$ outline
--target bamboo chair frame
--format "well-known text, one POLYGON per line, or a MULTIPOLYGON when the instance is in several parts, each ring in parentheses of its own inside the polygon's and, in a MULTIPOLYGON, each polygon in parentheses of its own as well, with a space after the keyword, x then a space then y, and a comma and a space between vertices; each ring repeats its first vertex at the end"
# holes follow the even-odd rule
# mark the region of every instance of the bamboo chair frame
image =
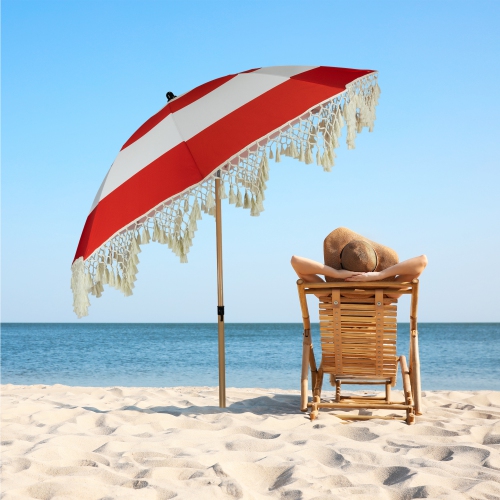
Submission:
POLYGON ((308 283, 299 278, 297 283, 304 327, 301 384, 301 411, 306 412, 309 408, 311 420, 317 419, 320 408, 345 410, 360 409, 378 409, 404 411, 405 417, 368 415, 335 414, 339 418, 346 420, 365 420, 373 418, 404 420, 409 424, 415 424, 415 415, 421 415, 421 389, 417 321, 418 293, 419 282, 416 278, 411 282, 334 282, 308 283), (396 356, 397 300, 387 296, 394 293, 411 296, 409 367, 405 356, 396 356), (306 295, 325 292, 325 296, 320 299, 320 327, 322 347, 321 364, 317 366, 311 337, 310 320, 306 295), (345 396, 341 394, 341 384, 376 385, 385 385, 385 396, 372 397, 366 396, 345 396), (324 373, 329 373, 332 383, 336 388, 335 401, 321 402, 321 393, 324 373), (398 364, 402 375, 404 401, 392 401, 390 390, 396 383, 398 364), (308 401, 308 376, 310 368, 312 381, 312 401, 308 401))

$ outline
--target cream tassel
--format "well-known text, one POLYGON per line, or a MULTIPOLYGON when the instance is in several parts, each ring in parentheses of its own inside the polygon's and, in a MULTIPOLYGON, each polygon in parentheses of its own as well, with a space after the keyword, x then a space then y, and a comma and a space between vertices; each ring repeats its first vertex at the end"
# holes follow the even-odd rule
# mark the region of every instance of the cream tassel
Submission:
POLYGON ((243 207, 243 201, 241 192, 238 188, 237 193, 237 198, 236 207, 243 207))
POLYGON ((166 244, 167 242, 167 237, 165 232, 163 229, 159 229, 159 233, 158 242, 161 244, 166 244))
POLYGON ((299 160, 301 162, 305 162, 305 146, 306 145, 302 144, 300 149, 299 160))
POLYGON ((223 199, 227 199, 228 197, 225 190, 225 185, 223 181, 221 181, 219 189, 219 196, 221 200, 223 199))
POLYGON ((215 206, 215 201, 212 194, 211 188, 209 188, 209 189, 206 200, 206 208, 208 211, 213 207, 215 206))
POLYGON ((194 212, 194 210, 193 210, 190 215, 188 227, 189 231, 195 232, 197 229, 196 215, 194 212))
POLYGON ((198 199, 196 199, 193 206, 193 213, 195 214, 194 216, 196 220, 200 220, 202 219, 200 206, 198 202, 198 199))
POLYGON ((93 285, 92 279, 89 273, 85 273, 85 288, 88 292, 93 285))
POLYGON ((144 226, 141 238, 141 244, 148 244, 150 241, 150 234, 147 226, 144 226))
POLYGON ((174 231, 179 231, 182 223, 183 218, 182 213, 180 209, 177 210, 177 215, 174 222, 174 231))
POLYGON ((108 269, 107 266, 104 270, 102 283, 105 284, 109 284, 110 280, 110 274, 108 269))
POLYGON ((134 275, 137 274, 138 270, 138 269, 134 262, 132 260, 129 262, 127 275, 131 277, 131 278, 136 276, 134 275))
POLYGON ((264 211, 263 200, 263 193, 259 192, 258 191, 256 198, 257 211, 258 209, 259 213, 263 211, 264 211))
POLYGON ((250 198, 247 191, 245 191, 244 202, 243 207, 244 209, 248 209, 251 208, 251 203, 250 198))
POLYGON ((323 168, 324 171, 329 171, 328 168, 329 167, 328 163, 326 150, 324 150, 324 152, 322 156, 321 157, 321 164, 323 168))
POLYGON ((117 271, 115 283, 115 287, 117 290, 121 290, 121 285, 122 281, 119 273, 117 271))
POLYGON ((100 298, 102 295, 102 286, 100 282, 97 282, 94 286, 92 290, 92 294, 97 298, 100 298))
POLYGON ((378 84, 379 83, 376 83, 372 90, 373 100, 375 106, 378 105, 379 97, 381 94, 381 90, 378 84))
POLYGON ((310 147, 309 146, 306 150, 305 157, 305 163, 308 164, 312 164, 313 162, 312 152, 310 147))
POLYGON ((132 290, 130 285, 126 280, 122 280, 121 290, 125 296, 131 296, 132 294, 132 290))
POLYGON ((270 148, 269 153, 269 159, 274 159, 274 155, 272 149, 273 148, 270 148))
POLYGON ((88 308, 90 304, 86 287, 87 279, 88 274, 85 273, 85 268, 83 258, 79 257, 72 265, 71 289, 73 293, 73 308, 78 317, 79 318, 88 315, 88 308))
POLYGON ((333 167, 334 167, 335 163, 336 154, 333 148, 332 147, 328 150, 330 161, 330 166, 333 167))
POLYGON ((317 131, 313 124, 310 129, 308 139, 307 137, 307 141, 312 147, 317 141, 317 136, 316 138, 317 131))
POLYGON ((265 191, 263 190, 267 189, 266 183, 263 179, 259 178, 257 184, 257 190, 260 191, 265 191))
POLYGON ((341 135, 341 129, 342 129, 344 125, 344 121, 341 113, 337 112, 335 116, 334 123, 334 132, 337 137, 341 135))
POLYGON ((231 185, 229 189, 229 204, 236 204, 237 202, 237 197, 234 190, 235 189, 233 185, 231 185))
POLYGON ((137 243, 136 238, 133 236, 132 235, 130 246, 130 251, 132 254, 136 254, 141 252, 140 248, 137 243))
POLYGON ((179 247, 179 242, 176 236, 173 236, 171 242, 171 248, 175 255, 180 256, 179 247))
POLYGON ((346 142, 349 149, 355 149, 356 125, 356 117, 357 99, 357 95, 353 94, 350 99, 349 103, 344 104, 343 114, 345 120, 347 124, 347 135, 346 142))
POLYGON ((188 263, 187 254, 189 250, 186 239, 180 238, 179 241, 179 251, 180 263, 188 263))
POLYGON ((109 286, 114 287, 115 287, 115 277, 114 272, 112 267, 109 273, 109 286))
POLYGON ((278 146, 276 147, 276 151, 275 162, 277 163, 281 162, 281 157, 280 152, 278 146))
POLYGON ((184 203, 184 211, 185 213, 189 212, 189 201, 186 197, 186 199, 184 203))
POLYGON ((258 175, 261 180, 266 181, 269 179, 269 166, 268 161, 266 156, 263 156, 259 166, 259 171, 258 175))
POLYGON ((280 152, 281 155, 285 155, 285 156, 287 155, 283 143, 281 143, 281 147, 280 152))
POLYGON ((322 165, 320 151, 319 147, 318 147, 316 155, 316 163, 319 167, 320 166, 322 165))
POLYGON ((184 250, 186 254, 188 253, 191 246, 192 246, 192 242, 191 238, 190 231, 188 231, 185 233, 184 240, 184 250))
POLYGON ((96 282, 100 282, 102 280, 102 276, 104 269, 104 263, 100 262, 97 265, 96 273, 95 276, 96 282))
POLYGON ((253 216, 258 216, 260 215, 255 198, 252 195, 251 200, 251 210, 250 215, 253 216))
POLYGON ((153 232, 153 236, 152 238, 153 242, 157 242, 159 239, 159 228, 156 218, 154 221, 153 232))

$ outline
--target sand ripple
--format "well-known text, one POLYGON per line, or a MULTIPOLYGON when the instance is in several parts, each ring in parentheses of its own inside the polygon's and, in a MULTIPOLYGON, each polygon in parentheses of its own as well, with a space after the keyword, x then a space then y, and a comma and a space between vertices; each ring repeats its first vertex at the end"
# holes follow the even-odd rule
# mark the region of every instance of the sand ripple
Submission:
POLYGON ((171 499, 257 499, 320 500, 345 498, 402 500, 411 498, 474 499, 500 499, 500 392, 489 391, 469 392, 428 391, 424 397, 425 413, 413 427, 397 421, 378 420, 345 423, 324 411, 313 424, 299 410, 299 394, 295 391, 248 389, 228 389, 228 409, 218 409, 218 392, 212 388, 87 388, 60 386, 23 386, 3 385, 2 390, 2 499, 171 499))

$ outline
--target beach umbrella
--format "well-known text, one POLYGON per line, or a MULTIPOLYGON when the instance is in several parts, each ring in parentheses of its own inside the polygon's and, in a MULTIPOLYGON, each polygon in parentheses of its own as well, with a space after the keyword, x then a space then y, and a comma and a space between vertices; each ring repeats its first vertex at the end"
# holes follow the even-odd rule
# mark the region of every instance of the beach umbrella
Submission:
POLYGON ((88 314, 89 294, 100 298, 105 285, 117 288, 127 296, 131 295, 138 270, 140 247, 153 241, 166 245, 185 263, 202 213, 216 217, 219 354, 219 397, 221 407, 225 407, 224 320, 222 257, 221 199, 229 198, 229 203, 248 210, 253 217, 262 213, 271 160, 278 163, 284 155, 308 164, 316 163, 326 171, 332 169, 343 126, 347 126, 347 148, 354 149, 356 134, 366 127, 371 131, 375 120, 375 109, 380 92, 375 71, 319 66, 277 66, 250 70, 215 79, 177 97, 171 92, 167 93, 167 104, 138 128, 124 144, 100 186, 83 229, 72 266, 73 309, 79 318, 88 314))

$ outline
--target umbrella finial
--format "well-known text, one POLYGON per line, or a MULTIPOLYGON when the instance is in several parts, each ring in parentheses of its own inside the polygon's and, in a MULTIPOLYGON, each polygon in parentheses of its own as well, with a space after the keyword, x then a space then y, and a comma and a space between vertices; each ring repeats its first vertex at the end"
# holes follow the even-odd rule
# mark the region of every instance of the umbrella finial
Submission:
POLYGON ((174 95, 173 92, 170 91, 166 93, 166 97, 168 102, 169 102, 173 99, 177 97, 177 96, 174 95))

